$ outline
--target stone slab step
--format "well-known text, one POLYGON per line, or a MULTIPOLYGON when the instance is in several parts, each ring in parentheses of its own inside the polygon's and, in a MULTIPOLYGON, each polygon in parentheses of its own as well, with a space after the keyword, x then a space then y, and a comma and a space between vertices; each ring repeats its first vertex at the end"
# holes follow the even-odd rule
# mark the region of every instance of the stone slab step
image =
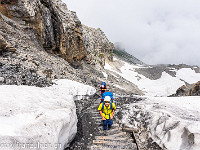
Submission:
POLYGON ((95 123, 102 123, 103 125, 103 120, 100 118, 91 118, 93 119, 95 123))
POLYGON ((122 133, 123 133, 120 129, 114 128, 115 129, 106 130, 106 132, 104 131, 100 131, 100 134, 109 135, 117 134, 122 133))
POLYGON ((95 136, 95 139, 98 140, 108 140, 121 141, 125 141, 128 139, 126 138, 122 138, 120 137, 116 138, 118 137, 108 136, 95 136))
POLYGON ((114 150, 114 148, 99 148, 91 146, 92 147, 88 149, 92 150, 114 150))
POLYGON ((126 136, 127 135, 126 132, 120 132, 120 133, 109 135, 110 136, 126 136))
POLYGON ((100 106, 98 105, 93 105, 88 108, 91 108, 98 110, 96 109, 100 106))
POLYGON ((137 128, 122 128, 122 131, 129 132, 137 132, 137 128))
POLYGON ((111 129, 107 130, 108 133, 113 132, 121 132, 122 130, 122 128, 117 127, 113 127, 112 125, 111 129))
POLYGON ((97 116, 92 116, 93 119, 101 119, 102 120, 101 116, 99 115, 97 116))
POLYGON ((119 124, 113 124, 112 127, 119 127, 119 124))
POLYGON ((91 117, 94 119, 101 119, 102 120, 101 116, 98 114, 95 115, 94 113, 91 117))
MULTIPOLYGON (((119 124, 114 123, 112 126, 112 129, 117 128, 119 128, 119 124)), ((102 124, 100 125, 103 125, 103 123, 101 121, 102 124)), ((100 122, 100 121, 99 120, 99 122, 100 122)))
POLYGON ((93 145, 87 148, 90 150, 113 150, 113 148, 107 148, 100 145, 93 145))
POLYGON ((99 111, 93 111, 92 114, 100 114, 99 111))
POLYGON ((93 145, 90 147, 88 147, 88 149, 93 150, 138 150, 136 149, 131 149, 133 148, 129 149, 131 148, 125 148, 121 147, 123 148, 117 147, 114 148, 104 147, 100 145, 93 145))
POLYGON ((93 144, 100 144, 112 146, 125 146, 130 145, 135 143, 129 142, 124 142, 114 141, 100 140, 93 140, 93 144))

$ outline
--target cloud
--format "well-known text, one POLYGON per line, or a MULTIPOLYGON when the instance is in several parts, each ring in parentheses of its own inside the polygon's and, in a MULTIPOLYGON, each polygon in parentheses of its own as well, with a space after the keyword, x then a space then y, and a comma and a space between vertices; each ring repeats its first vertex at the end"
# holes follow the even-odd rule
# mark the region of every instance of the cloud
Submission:
POLYGON ((118 42, 122 42, 126 46, 126 50, 130 53, 146 63, 153 64, 166 64, 173 63, 177 64, 182 63, 191 64, 200 66, 200 52, 199 54, 200 46, 200 1, 198 0, 133 0, 64 0, 67 4, 69 9, 76 11, 78 16, 82 23, 92 27, 98 28, 99 27, 103 30, 108 37, 113 43, 118 42))

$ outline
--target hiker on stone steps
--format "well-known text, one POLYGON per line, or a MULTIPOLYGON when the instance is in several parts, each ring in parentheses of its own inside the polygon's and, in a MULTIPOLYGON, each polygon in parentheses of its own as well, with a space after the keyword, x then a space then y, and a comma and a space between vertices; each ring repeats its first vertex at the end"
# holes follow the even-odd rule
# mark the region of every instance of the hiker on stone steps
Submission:
POLYGON ((111 97, 109 96, 105 96, 103 103, 100 104, 98 109, 103 121, 103 126, 104 130, 106 130, 110 129, 113 123, 113 116, 116 109, 116 108, 115 104, 111 101, 111 97))
POLYGON ((111 98, 111 102, 113 103, 114 98, 113 97, 113 93, 111 92, 106 91, 106 93, 105 91, 102 95, 102 98, 100 100, 100 104, 103 103, 105 97, 108 96, 111 98))

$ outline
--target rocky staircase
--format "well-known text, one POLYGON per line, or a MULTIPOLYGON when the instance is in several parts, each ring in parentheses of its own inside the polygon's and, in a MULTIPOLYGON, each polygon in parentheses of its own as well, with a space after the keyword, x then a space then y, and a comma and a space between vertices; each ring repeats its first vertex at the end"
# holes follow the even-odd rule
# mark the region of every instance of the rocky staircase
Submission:
POLYGON ((102 119, 98 111, 99 101, 100 100, 97 100, 93 103, 95 104, 91 106, 86 110, 92 110, 91 117, 93 121, 98 127, 97 127, 98 129, 96 133, 95 134, 94 139, 90 145, 88 145, 88 149, 91 150, 122 150, 120 149, 129 150, 136 150, 138 149, 132 134, 134 133, 132 132, 126 132, 114 121, 113 125, 112 125, 111 129, 104 131, 103 128, 102 123, 102 119))

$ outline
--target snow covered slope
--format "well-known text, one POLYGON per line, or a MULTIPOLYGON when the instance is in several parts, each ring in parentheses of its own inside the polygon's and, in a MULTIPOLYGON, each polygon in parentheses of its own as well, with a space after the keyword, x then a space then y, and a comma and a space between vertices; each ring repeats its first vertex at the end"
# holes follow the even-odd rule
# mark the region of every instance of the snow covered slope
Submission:
POLYGON ((169 67, 163 67, 163 71, 162 70, 157 73, 162 75, 156 79, 152 79, 149 77, 147 77, 149 73, 149 76, 158 76, 155 73, 157 71, 156 68, 151 68, 151 66, 141 65, 136 65, 130 64, 124 61, 114 58, 114 62, 109 62, 107 61, 104 68, 112 73, 116 73, 124 78, 138 86, 139 89, 143 91, 145 95, 150 96, 167 96, 171 95, 175 93, 177 89, 186 83, 195 83, 200 80, 200 73, 196 73, 195 71, 190 68, 186 68, 176 69, 172 67, 170 69, 169 67), (139 70, 140 69, 147 70, 151 71, 148 73, 147 71, 145 72, 147 75, 140 74, 137 70, 139 70), (165 69, 166 68, 167 68, 168 71, 164 71, 165 69), (150 74, 154 73, 155 75, 150 74))
POLYGON ((96 91, 95 89, 87 85, 82 84, 74 81, 66 80, 58 80, 54 82, 57 84, 50 87, 42 88, 26 86, 20 86, 8 85, 0 86, 0 93, 1 97, 0 104, 1 109, 0 114, 0 144, 4 143, 7 145, 1 145, 0 149, 29 149, 33 148, 53 150, 54 149, 64 149, 74 137, 76 133, 77 129, 77 124, 76 107, 74 101, 74 96, 79 95, 79 99, 83 95, 93 95, 96 91))
POLYGON ((145 100, 139 101, 140 102, 130 104, 125 112, 124 111, 123 123, 131 127, 135 127, 140 126, 142 122, 146 124, 148 128, 149 134, 150 132, 150 137, 164 149, 173 150, 199 150, 200 146, 200 109, 199 111, 200 105, 200 97, 198 96, 194 97, 146 97, 145 100))

